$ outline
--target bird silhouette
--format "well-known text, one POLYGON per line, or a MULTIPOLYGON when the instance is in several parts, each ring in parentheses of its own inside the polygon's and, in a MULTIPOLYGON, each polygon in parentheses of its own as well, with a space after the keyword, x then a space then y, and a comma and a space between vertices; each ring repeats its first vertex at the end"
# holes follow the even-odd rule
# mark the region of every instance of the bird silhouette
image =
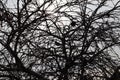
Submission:
POLYGON ((71 26, 75 26, 76 24, 75 20, 74 22, 73 20, 71 23, 71 26))

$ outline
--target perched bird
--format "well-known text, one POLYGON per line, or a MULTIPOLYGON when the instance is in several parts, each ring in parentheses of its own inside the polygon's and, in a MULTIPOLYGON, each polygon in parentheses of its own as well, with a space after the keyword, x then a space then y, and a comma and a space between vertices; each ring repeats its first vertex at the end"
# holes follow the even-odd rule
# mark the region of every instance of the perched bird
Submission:
POLYGON ((73 20, 71 23, 71 26, 75 26, 76 24, 75 20, 74 22, 73 20))
POLYGON ((108 13, 105 15, 109 18, 110 17, 110 13, 108 13))

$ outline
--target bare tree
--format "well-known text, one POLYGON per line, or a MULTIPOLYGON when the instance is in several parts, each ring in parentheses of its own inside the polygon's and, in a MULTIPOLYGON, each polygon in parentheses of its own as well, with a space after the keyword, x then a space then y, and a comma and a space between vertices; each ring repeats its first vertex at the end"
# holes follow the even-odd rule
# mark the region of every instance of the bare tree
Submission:
POLYGON ((11 80, 120 80, 119 74, 120 74, 119 56, 120 32, 120 0, 13 0, 14 2, 11 0, 0 0, 0 79, 11 80), (13 3, 12 7, 9 5, 13 3))

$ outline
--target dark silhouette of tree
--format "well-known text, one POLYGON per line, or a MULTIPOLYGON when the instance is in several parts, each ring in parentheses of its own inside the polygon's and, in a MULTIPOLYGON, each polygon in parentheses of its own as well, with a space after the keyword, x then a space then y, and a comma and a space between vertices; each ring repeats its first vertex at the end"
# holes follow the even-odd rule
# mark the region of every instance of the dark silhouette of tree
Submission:
POLYGON ((120 33, 120 0, 0 0, 0 79, 9 80, 120 80, 120 70, 119 55, 120 33))

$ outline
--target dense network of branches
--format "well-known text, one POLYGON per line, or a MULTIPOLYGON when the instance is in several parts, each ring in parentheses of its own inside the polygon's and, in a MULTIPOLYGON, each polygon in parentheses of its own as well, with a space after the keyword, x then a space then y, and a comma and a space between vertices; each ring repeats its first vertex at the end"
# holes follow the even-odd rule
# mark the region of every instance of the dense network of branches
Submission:
POLYGON ((120 74, 119 55, 120 49, 119 51, 120 37, 120 0, 0 0, 0 79, 9 80, 120 80, 120 74))

